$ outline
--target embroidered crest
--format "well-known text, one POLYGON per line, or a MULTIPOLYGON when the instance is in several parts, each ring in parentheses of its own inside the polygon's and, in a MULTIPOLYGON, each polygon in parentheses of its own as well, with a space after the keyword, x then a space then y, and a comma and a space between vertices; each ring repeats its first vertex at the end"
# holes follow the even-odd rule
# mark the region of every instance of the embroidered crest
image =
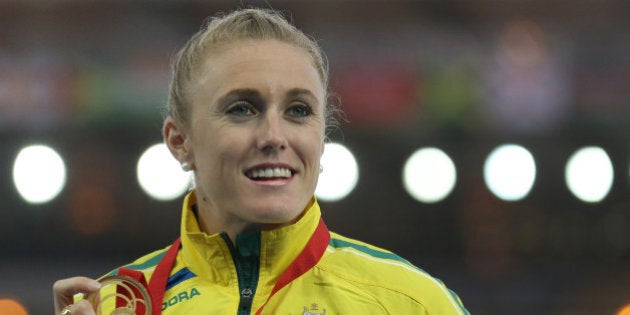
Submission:
POLYGON ((312 305, 311 303, 310 309, 307 307, 306 306, 304 307, 302 315, 324 315, 326 314, 326 310, 325 308, 321 310, 319 308, 317 304, 313 303, 312 305))

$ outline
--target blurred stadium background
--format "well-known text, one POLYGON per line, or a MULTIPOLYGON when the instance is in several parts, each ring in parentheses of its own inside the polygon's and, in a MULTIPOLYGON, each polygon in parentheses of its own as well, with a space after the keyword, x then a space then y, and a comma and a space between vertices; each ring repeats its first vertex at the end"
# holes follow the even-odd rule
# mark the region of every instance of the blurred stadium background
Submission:
MULTIPOLYGON (((96 277, 151 250, 165 246, 177 236, 181 200, 159 201, 146 195, 136 180, 136 164, 142 151, 160 141, 161 111, 166 98, 170 58, 208 15, 251 4, 285 10, 299 27, 320 41, 331 63, 333 90, 337 93, 348 120, 330 139, 349 148, 356 157, 360 177, 353 191, 338 201, 321 202, 330 229, 390 249, 436 276, 458 293, 472 314, 629 314, 630 308, 630 2, 609 0, 441 1, 114 1, 95 0, 0 1, 0 301, 18 301, 32 314, 51 314, 53 280, 79 274, 96 277), (17 192, 13 176, 15 159, 23 146, 43 143, 55 149, 64 160, 68 176, 61 192, 48 202, 30 204, 17 192), (439 148, 451 158, 457 172, 454 187, 440 200, 425 203, 414 198, 403 188, 403 165, 412 152, 425 147, 439 148), (537 170, 530 189, 512 201, 499 198, 487 185, 483 165, 493 149, 505 143, 518 144, 531 152, 537 170), (600 147, 610 160, 612 184, 596 201, 582 201, 565 183, 565 168, 570 155, 584 147, 600 147)), ((595 181, 603 170, 590 173, 595 181)))

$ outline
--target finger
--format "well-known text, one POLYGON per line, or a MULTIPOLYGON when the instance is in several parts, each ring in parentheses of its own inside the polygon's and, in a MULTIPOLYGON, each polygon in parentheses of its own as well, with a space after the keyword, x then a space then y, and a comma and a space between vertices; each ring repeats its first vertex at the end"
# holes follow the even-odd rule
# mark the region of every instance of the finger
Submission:
POLYGON ((95 313, 90 303, 86 300, 80 300, 72 306, 71 311, 72 311, 72 315, 94 315, 95 313))
POLYGON ((93 292, 101 288, 101 286, 99 282, 93 279, 85 277, 73 277, 56 281, 53 286, 53 290, 55 294, 67 296, 69 295, 71 296, 77 293, 84 292, 93 292))
POLYGON ((100 284, 98 281, 85 277, 75 277, 71 278, 56 281, 53 286, 53 289, 55 308, 56 313, 60 312, 62 308, 73 303, 73 296, 78 293, 89 293, 94 292, 100 289, 100 284))

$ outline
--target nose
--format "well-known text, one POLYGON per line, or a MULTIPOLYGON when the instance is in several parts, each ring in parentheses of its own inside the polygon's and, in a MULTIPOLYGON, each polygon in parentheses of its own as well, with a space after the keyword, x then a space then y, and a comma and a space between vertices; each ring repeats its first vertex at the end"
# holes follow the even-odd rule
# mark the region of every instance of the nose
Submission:
POLYGON ((282 123, 282 118, 277 114, 269 113, 262 119, 258 134, 257 148, 263 151, 275 151, 285 149, 287 145, 286 131, 282 123))

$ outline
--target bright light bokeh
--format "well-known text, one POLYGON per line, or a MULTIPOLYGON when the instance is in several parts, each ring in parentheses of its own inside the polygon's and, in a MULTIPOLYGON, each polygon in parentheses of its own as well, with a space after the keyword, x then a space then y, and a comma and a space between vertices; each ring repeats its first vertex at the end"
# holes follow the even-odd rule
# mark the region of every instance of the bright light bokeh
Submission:
POLYGON ((407 160, 404 166, 403 173, 403 185, 407 192, 415 199, 424 203, 435 203, 440 201, 447 197, 451 192, 456 182, 456 168, 451 158, 441 150, 437 148, 430 147, 420 149, 413 153, 407 160))
POLYGON ((355 157, 351 151, 343 145, 335 143, 326 143, 324 154, 321 159, 321 164, 324 171, 320 174, 315 193, 318 198, 324 201, 337 201, 342 199, 352 192, 358 182, 359 174, 358 166, 355 157))
POLYGON ((18 301, 13 299, 0 299, 0 315, 26 315, 29 313, 28 312, 24 305, 18 301))
POLYGON ((484 179, 487 186, 494 195, 503 200, 510 201, 517 201, 526 197, 532 189, 536 175, 536 167, 534 159, 531 153, 522 146, 514 144, 504 144, 494 149, 487 158, 484 165, 484 179))
POLYGON ((44 145, 33 145, 24 148, 19 152, 15 160, 13 168, 13 178, 15 186, 22 198, 28 202, 34 204, 40 204, 48 202, 57 197, 64 187, 66 182, 66 168, 63 160, 59 154, 53 149, 44 145))
POLYGON ((617 315, 630 315, 630 304, 627 305, 623 307, 618 311, 617 315))
POLYGON ((172 200, 179 197, 188 190, 191 184, 192 177, 191 173, 184 172, 177 160, 172 157, 165 144, 161 143, 152 146, 145 151, 141 156, 137 164, 137 179, 142 189, 150 196, 155 199, 163 201, 172 200))
POLYGON ((570 191, 579 199, 585 202, 594 203, 598 202, 605 198, 612 186, 614 177, 613 166, 609 157, 605 151, 599 147, 584 147, 575 152, 568 160, 565 170, 565 177, 566 183, 570 191))

